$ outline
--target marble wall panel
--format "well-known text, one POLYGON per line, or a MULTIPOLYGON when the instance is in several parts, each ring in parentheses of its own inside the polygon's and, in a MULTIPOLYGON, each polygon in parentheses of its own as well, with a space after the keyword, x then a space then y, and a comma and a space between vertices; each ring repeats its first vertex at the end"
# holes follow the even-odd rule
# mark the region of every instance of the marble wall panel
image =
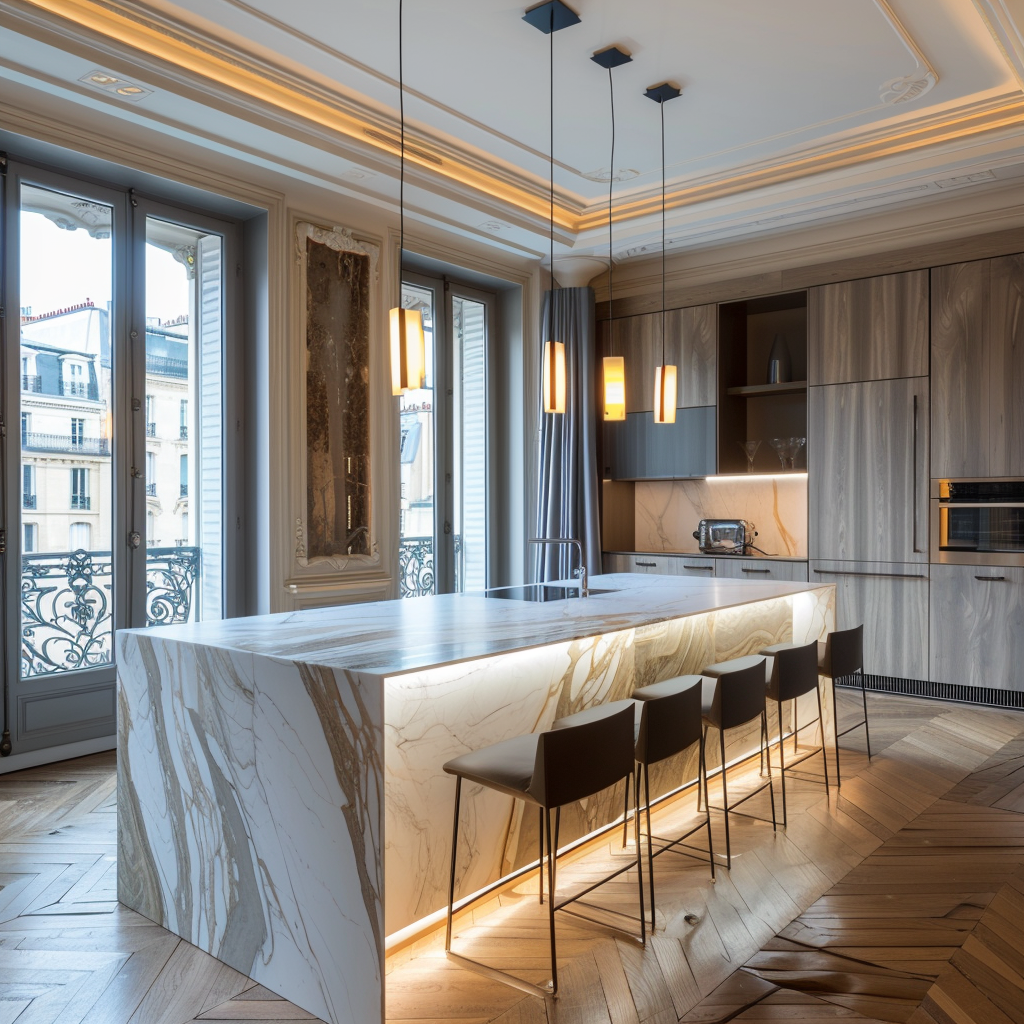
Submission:
POLYGON ((806 558, 808 547, 807 479, 805 475, 788 477, 784 476, 765 476, 714 478, 690 480, 637 482, 635 486, 635 551, 697 553, 698 545, 692 535, 700 520, 706 518, 742 518, 754 523, 759 534, 754 543, 766 553, 806 558))
POLYGON ((122 902, 332 1024, 382 1020, 383 893, 381 864, 383 795, 382 696, 380 679, 225 650, 120 633, 118 638, 119 710, 118 785, 119 851, 118 891, 122 902))

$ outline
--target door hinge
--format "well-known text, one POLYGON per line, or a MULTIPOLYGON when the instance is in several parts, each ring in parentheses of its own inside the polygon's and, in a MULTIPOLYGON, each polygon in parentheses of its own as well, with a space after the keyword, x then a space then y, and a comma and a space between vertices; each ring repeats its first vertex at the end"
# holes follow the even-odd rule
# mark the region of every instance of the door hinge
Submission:
POLYGON ((6 552, 6 547, 7 537, 6 530, 0 528, 0 555, 5 554, 6 552))
POLYGON ((445 519, 443 529, 445 535, 450 535, 452 532, 452 525, 450 521, 446 520, 445 519))

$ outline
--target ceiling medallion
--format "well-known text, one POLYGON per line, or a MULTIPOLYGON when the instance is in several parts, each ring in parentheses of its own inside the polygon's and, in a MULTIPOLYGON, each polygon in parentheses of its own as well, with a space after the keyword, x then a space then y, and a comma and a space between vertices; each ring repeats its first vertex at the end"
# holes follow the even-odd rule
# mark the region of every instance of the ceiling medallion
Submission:
POLYGON ((613 176, 610 175, 610 169, 602 168, 602 169, 586 172, 581 172, 581 176, 586 179, 595 182, 605 183, 612 182, 621 182, 629 180, 638 176, 640 172, 638 170, 630 168, 618 168, 613 176))
POLYGON ((921 69, 917 69, 909 75, 894 78, 882 84, 880 88, 880 97, 882 102, 892 105, 915 100, 931 90, 937 82, 937 76, 931 72, 927 72, 923 75, 918 74, 921 69))

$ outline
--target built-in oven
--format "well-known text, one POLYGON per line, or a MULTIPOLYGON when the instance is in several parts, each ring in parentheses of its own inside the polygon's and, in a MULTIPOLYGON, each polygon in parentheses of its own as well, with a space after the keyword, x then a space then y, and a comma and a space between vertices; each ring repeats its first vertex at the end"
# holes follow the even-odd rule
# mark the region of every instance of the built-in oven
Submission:
POLYGON ((932 562, 983 565, 1024 565, 1024 479, 996 478, 942 479, 932 481, 931 504, 932 508, 931 557, 932 562))

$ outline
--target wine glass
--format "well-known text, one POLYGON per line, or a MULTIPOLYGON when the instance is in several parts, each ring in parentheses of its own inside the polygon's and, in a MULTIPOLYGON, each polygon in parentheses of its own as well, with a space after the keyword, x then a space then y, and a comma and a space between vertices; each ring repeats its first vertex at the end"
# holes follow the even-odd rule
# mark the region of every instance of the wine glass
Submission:
POLYGON ((748 473, 752 473, 754 461, 758 450, 761 444, 761 440, 746 440, 748 441, 737 442, 744 451, 748 462, 748 473))
POLYGON ((772 438, 770 443, 779 458, 784 470, 795 470, 795 461, 799 452, 806 443, 806 437, 791 437, 789 438, 772 438))

